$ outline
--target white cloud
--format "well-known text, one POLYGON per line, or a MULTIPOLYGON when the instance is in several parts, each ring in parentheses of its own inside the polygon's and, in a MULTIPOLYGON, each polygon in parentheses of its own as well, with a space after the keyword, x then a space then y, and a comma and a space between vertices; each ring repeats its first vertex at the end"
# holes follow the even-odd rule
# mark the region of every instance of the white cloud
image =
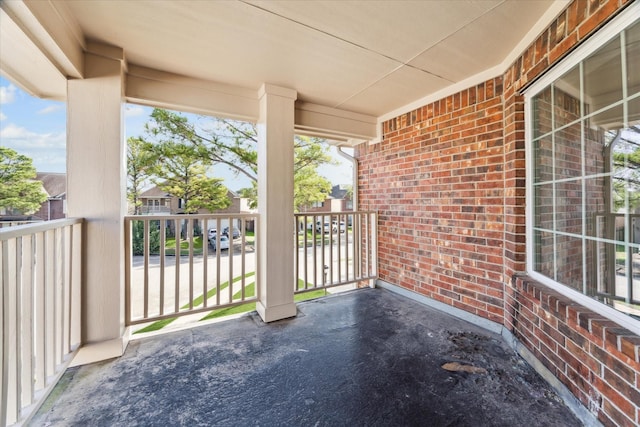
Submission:
POLYGON ((49 114, 60 110, 64 107, 63 106, 62 104, 52 104, 38 111, 37 110, 37 114, 49 114))
POLYGON ((20 148, 22 152, 27 149, 60 148, 66 147, 66 136, 64 132, 60 133, 37 133, 13 124, 9 124, 0 130, 0 138, 3 142, 3 145, 10 146, 17 149, 20 148))
POLYGON ((15 100, 15 96, 17 89, 14 85, 10 84, 7 86, 0 86, 0 104, 7 104, 11 103, 15 100))
POLYGON ((29 156, 37 170, 43 172, 65 172, 66 158, 66 135, 64 132, 58 133, 37 133, 11 123, 0 129, 0 138, 2 145, 15 150, 21 154, 29 156))
POLYGON ((131 117, 140 116, 145 114, 144 108, 139 106, 135 106, 127 105, 125 109, 125 116, 127 117, 131 117))
POLYGON ((0 112, 0 121, 3 121, 7 119, 7 117, 4 113, 0 112))

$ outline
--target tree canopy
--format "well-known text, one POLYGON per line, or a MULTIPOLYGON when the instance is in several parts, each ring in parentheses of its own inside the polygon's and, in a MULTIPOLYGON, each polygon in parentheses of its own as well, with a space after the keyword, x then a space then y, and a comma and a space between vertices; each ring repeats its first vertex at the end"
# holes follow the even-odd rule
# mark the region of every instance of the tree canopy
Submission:
POLYGON ((146 182, 150 179, 154 158, 152 153, 145 149, 145 142, 143 139, 130 137, 127 141, 127 197, 134 209, 134 214, 140 214, 141 202, 139 197, 146 182))
POLYGON ((0 208, 5 208, 8 213, 15 214, 30 214, 38 210, 43 202, 47 200, 47 195, 43 190, 41 182, 33 180, 36 178, 36 170, 32 163, 32 159, 27 156, 19 154, 14 150, 6 147, 0 147, 0 208))
POLYGON ((160 189, 182 200, 184 213, 196 213, 201 208, 205 208, 211 211, 226 208, 230 203, 227 193, 227 189, 222 183, 222 179, 206 176, 208 162, 199 155, 197 147, 170 141, 163 141, 155 144, 145 142, 143 151, 151 160, 151 166, 149 170, 153 180, 160 189))
MULTIPOLYGON (((252 186, 240 191, 241 196, 249 198, 253 208, 257 205, 257 130, 255 124, 214 117, 201 116, 195 121, 190 121, 182 114, 161 109, 154 109, 151 115, 151 120, 145 128, 151 140, 162 142, 172 141, 177 144, 191 146, 194 154, 203 158, 211 164, 224 164, 238 175, 248 177, 252 186)), ((330 182, 316 172, 319 165, 331 163, 328 148, 322 144, 322 139, 300 136, 294 136, 294 205, 297 210, 313 202, 325 199, 332 188, 330 182)))

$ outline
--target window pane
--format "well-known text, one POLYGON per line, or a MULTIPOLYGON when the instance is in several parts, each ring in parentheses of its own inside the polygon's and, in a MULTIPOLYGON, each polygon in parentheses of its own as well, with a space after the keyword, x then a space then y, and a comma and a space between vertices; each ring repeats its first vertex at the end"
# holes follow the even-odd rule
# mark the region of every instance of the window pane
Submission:
POLYGON ((544 135, 552 131, 552 125, 551 88, 549 87, 542 91, 533 98, 533 114, 534 118, 533 129, 534 138, 544 135))
POLYGON ((583 288, 582 245, 582 239, 561 235, 556 236, 557 241, 556 252, 556 271, 557 275, 556 280, 572 288, 581 292, 583 288))
POLYGON ((554 129, 557 129, 580 118, 580 79, 579 66, 576 66, 562 77, 554 83, 554 129))
POLYGON ((613 151, 613 195, 614 211, 619 213, 624 212, 635 213, 640 211, 640 134, 637 129, 633 128, 627 129, 620 129, 609 131, 614 139, 612 151, 613 151))
POLYGON ((628 116, 629 116, 628 120, 630 125, 636 132, 640 132, 640 97, 636 97, 628 102, 628 116))
POLYGON ((535 271, 548 277, 554 279, 553 268, 554 255, 553 234, 546 232, 538 231, 534 231, 535 244, 536 248, 535 254, 534 267, 535 271))
POLYGON ((584 123, 585 175, 588 176, 597 174, 608 173, 612 172, 612 155, 611 150, 620 150, 620 147, 614 148, 612 146, 623 118, 623 109, 621 105, 587 118, 584 123))
POLYGON ((577 180, 575 181, 560 182, 556 184, 556 225, 555 230, 562 232, 576 234, 582 234, 582 181, 577 180))
POLYGON ((548 230, 553 230, 553 184, 544 184, 542 185, 536 185, 534 188, 535 196, 534 194, 535 204, 535 220, 534 225, 538 228, 542 228, 548 230))
POLYGON ((624 275, 624 261, 623 257, 624 249, 624 245, 618 245, 602 242, 589 242, 591 250, 586 253, 591 256, 587 260, 587 267, 589 270, 586 276, 588 293, 593 296, 598 295, 612 295, 615 291, 616 274, 624 275))
POLYGON ((552 138, 550 134, 541 139, 534 141, 534 169, 535 173, 534 182, 547 182, 553 180, 553 159, 552 138))
POLYGON ((587 114, 598 110, 622 99, 622 70, 620 50, 620 39, 617 37, 611 41, 597 51, 584 61, 584 67, 585 111, 587 114))
POLYGON ((609 195, 608 184, 611 178, 604 176, 585 179, 585 189, 586 195, 585 199, 586 217, 586 228, 585 232, 587 236, 605 238, 610 235, 613 235, 613 231, 607 234, 606 230, 608 226, 613 226, 614 218, 611 214, 608 205, 609 201, 608 193, 609 195))
POLYGON ((563 128, 555 133, 555 180, 582 177, 581 142, 581 123, 576 121, 573 125, 563 128))
POLYGON ((628 84, 627 91, 629 95, 635 94, 640 92, 640 21, 626 31, 626 52, 627 74, 627 80, 628 84))

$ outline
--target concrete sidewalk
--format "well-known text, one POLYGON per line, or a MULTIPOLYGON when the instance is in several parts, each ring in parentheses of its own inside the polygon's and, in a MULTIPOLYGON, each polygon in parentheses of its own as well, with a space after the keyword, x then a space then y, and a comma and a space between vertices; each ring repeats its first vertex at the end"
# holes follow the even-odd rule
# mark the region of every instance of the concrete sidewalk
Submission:
POLYGON ((264 325, 254 312, 237 319, 139 340, 131 341, 124 357, 68 370, 31 423, 38 426, 215 426, 305 426, 328 425, 372 426, 577 426, 581 424, 547 384, 497 335, 383 289, 363 289, 298 304, 299 312, 295 318, 264 325))

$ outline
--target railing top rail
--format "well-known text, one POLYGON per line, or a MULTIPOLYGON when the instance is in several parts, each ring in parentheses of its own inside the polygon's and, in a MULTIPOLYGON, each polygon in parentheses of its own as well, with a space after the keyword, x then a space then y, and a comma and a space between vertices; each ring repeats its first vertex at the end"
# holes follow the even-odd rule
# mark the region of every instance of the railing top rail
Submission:
POLYGON ((81 223, 85 220, 82 218, 67 218, 65 219, 61 219, 49 221, 44 221, 36 223, 0 228, 0 240, 8 240, 35 233, 42 232, 59 228, 81 223))
POLYGON ((161 215, 126 215, 124 220, 145 220, 149 219, 154 220, 161 220, 186 218, 197 219, 226 219, 230 217, 235 218, 256 218, 260 215, 257 213, 230 213, 228 214, 183 214, 161 215))
POLYGON ((318 216, 343 215, 366 214, 375 214, 378 212, 370 209, 365 211, 337 211, 339 212, 334 211, 312 212, 300 213, 296 213, 293 215, 297 217, 300 216, 318 216))

